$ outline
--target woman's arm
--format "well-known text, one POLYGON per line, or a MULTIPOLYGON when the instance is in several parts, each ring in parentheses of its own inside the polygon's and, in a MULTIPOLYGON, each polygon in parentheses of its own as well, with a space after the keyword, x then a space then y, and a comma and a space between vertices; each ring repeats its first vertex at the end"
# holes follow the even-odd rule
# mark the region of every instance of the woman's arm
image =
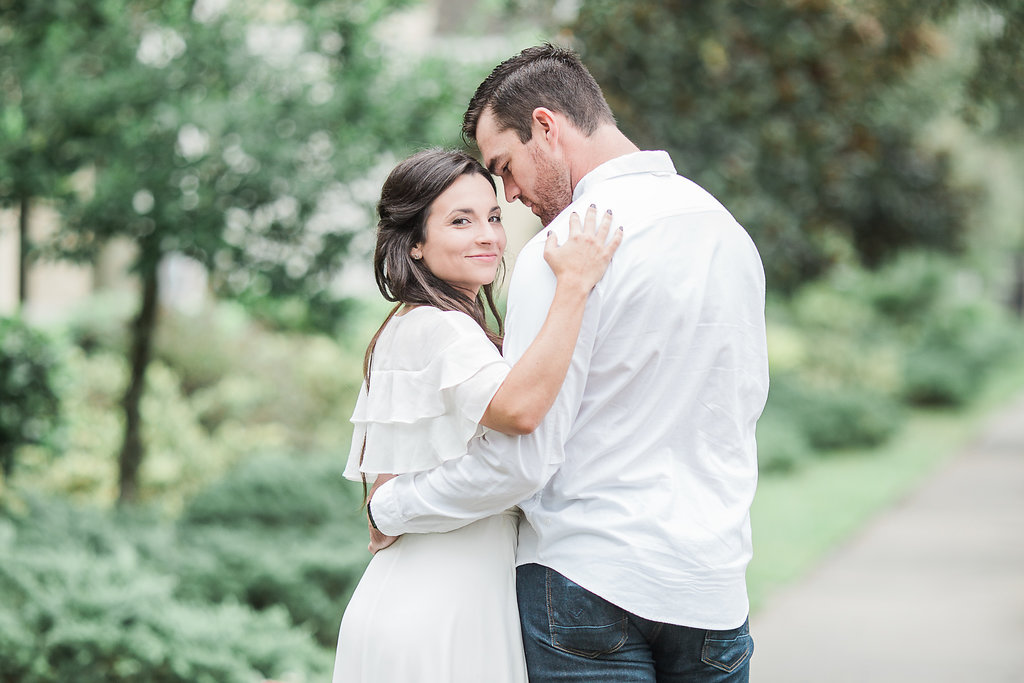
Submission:
POLYGON ((599 226, 596 219, 596 207, 591 204, 582 227, 578 214, 571 214, 569 239, 560 248, 554 235, 549 233, 543 255, 557 278, 554 297, 541 330, 518 362, 514 365, 490 402, 481 420, 484 426, 509 435, 529 434, 540 424, 559 392, 571 362, 589 293, 603 275, 612 256, 622 240, 621 227, 608 239, 612 218, 611 211, 605 213, 599 226))

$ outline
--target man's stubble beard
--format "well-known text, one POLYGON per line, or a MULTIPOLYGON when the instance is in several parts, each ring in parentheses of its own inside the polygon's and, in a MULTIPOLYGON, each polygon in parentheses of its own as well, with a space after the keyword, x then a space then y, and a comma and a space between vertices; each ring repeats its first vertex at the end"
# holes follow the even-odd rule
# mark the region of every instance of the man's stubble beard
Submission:
POLYGON ((549 225, 572 201, 572 186, 569 172, 567 168, 535 152, 530 155, 536 166, 536 177, 535 196, 528 198, 532 205, 533 212, 539 217, 543 226, 549 225))

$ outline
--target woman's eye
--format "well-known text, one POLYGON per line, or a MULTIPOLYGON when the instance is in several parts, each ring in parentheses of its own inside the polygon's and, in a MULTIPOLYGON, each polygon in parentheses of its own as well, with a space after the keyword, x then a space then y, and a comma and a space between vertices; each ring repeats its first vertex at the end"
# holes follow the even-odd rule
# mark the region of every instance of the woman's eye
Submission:
POLYGON ((496 215, 489 217, 489 222, 494 223, 500 223, 501 221, 501 217, 497 215, 496 215))
POLYGON ((457 218, 453 220, 452 224, 460 226, 469 224, 469 219, 464 217, 460 217, 462 218, 457 218))

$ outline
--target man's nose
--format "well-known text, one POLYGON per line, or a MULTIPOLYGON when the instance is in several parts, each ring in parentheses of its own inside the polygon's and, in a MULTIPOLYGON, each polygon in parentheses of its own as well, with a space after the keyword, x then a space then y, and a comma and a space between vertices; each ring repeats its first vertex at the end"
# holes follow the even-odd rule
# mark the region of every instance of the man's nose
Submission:
POLYGON ((514 181, 510 178, 508 179, 503 179, 503 186, 506 199, 508 203, 513 203, 521 194, 520 190, 514 181))

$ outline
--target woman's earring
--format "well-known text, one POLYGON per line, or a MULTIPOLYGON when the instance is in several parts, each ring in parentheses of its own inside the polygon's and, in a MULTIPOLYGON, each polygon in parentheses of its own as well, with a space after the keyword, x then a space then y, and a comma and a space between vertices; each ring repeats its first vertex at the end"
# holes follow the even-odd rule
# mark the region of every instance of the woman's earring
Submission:
POLYGON ((422 258, 422 254, 414 252, 410 254, 413 260, 419 260, 422 258))

